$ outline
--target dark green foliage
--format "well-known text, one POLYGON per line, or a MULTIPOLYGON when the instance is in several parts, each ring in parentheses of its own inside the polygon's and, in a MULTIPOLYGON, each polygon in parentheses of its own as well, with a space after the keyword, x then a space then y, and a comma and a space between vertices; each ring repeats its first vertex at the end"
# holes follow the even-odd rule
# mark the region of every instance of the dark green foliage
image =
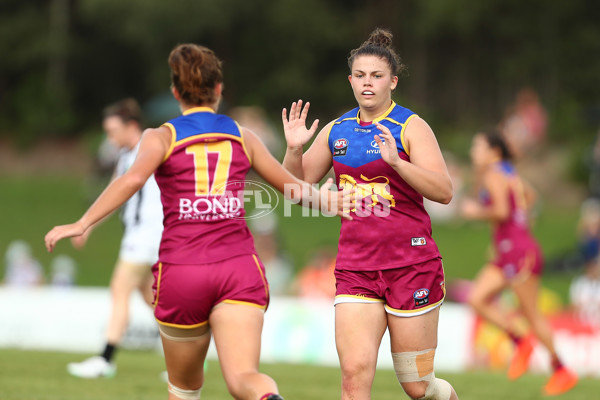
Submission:
MULTIPOLYGON (((409 68, 408 77, 401 79, 396 98, 432 121, 438 135, 450 134, 455 126, 487 125, 498 122, 517 90, 526 85, 535 88, 551 114, 560 112, 566 103, 575 105, 568 113, 576 119, 587 118, 585 135, 590 133, 590 111, 599 104, 596 88, 600 85, 600 28, 591 9, 594 2, 579 0, 565 2, 494 0, 484 2, 431 0, 361 2, 355 1, 338 2, 311 0, 254 1, 230 0, 180 0, 175 3, 156 0, 62 0, 17 2, 4 0, 0 5, 0 118, 3 134, 20 132, 19 141, 26 145, 42 134, 75 135, 96 122, 102 106, 124 96, 134 96, 144 103, 168 90, 169 80, 166 58, 174 44, 193 41, 214 48, 225 63, 225 105, 260 105, 277 121, 280 109, 299 97, 311 100, 315 105, 313 116, 327 122, 354 103, 346 80, 348 52, 359 45, 376 26, 391 28, 395 36, 395 45, 409 68)), ((550 125, 550 132, 554 137, 566 127, 550 125)))

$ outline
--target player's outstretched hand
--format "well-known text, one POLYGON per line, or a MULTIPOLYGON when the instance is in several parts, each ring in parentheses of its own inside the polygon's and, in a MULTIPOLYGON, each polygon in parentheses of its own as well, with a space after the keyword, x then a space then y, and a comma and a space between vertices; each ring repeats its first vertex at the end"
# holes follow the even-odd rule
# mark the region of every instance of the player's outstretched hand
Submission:
POLYGON ((378 135, 375 135, 374 138, 380 150, 381 155, 383 160, 391 166, 397 165, 401 160, 399 156, 395 138, 393 136, 388 128, 381 124, 377 122, 375 122, 376 127, 382 132, 378 135))
POLYGON ((331 191, 330 189, 333 184, 333 179, 329 178, 322 186, 320 189, 320 195, 322 207, 322 212, 328 215, 338 215, 345 219, 350 220, 354 219, 350 215, 350 210, 353 206, 355 189, 346 189, 342 191, 331 191))
POLYGON ((57 226, 48 232, 45 237, 45 245, 48 251, 52 252, 55 246, 58 241, 64 238, 78 236, 83 235, 85 230, 80 222, 77 222, 72 224, 57 226))
POLYGON ((282 119, 287 146, 289 148, 301 148, 309 141, 316 131, 319 120, 315 120, 309 129, 306 128, 306 120, 308 113, 310 103, 306 102, 303 109, 303 101, 298 99, 298 102, 293 102, 290 108, 289 117, 288 117, 286 107, 282 111, 282 119))
POLYGON ((89 235, 91 231, 91 229, 87 229, 82 235, 76 236, 71 237, 71 243, 73 247, 79 250, 83 248, 86 244, 89 237, 89 235))

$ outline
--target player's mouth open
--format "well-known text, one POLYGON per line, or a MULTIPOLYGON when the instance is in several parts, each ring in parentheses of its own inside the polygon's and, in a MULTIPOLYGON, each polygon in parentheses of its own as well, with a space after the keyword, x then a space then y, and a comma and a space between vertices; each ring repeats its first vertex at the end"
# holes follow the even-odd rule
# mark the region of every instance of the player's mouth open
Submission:
POLYGON ((369 96, 374 95, 374 92, 367 90, 365 91, 364 92, 363 90, 362 95, 366 95, 369 96))

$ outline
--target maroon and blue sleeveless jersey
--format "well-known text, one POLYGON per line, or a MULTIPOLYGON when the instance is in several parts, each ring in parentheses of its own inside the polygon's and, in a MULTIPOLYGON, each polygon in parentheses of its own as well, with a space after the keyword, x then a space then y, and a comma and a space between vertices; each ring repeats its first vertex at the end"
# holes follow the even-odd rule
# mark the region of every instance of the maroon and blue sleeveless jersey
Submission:
MULTIPOLYGON (((352 220, 342 220, 336 263, 336 268, 354 270, 378 270, 404 267, 440 257, 437 246, 433 239, 430 219, 423 205, 423 197, 400 177, 398 173, 383 160, 373 136, 380 132, 373 123, 366 125, 360 121, 359 108, 355 108, 342 116, 332 124, 328 139, 337 183, 340 189, 355 188, 356 206, 351 211, 352 220)), ((389 128, 396 141, 399 155, 403 160, 411 161, 404 144, 404 131, 407 123, 417 114, 392 102, 390 108, 373 122, 378 122, 389 128)))
MULTIPOLYGON (((529 228, 527 213, 527 206, 525 198, 525 191, 522 182, 517 174, 513 165, 505 160, 496 164, 494 167, 504 175, 506 176, 508 182, 509 190, 508 194, 509 198, 509 215, 507 219, 495 225, 493 229, 493 234, 494 244, 496 248, 504 246, 503 243, 511 242, 513 247, 522 247, 537 246, 537 242, 533 237, 529 228)), ((482 191, 480 197, 483 204, 487 205, 491 205, 491 199, 487 191, 482 191)))
POLYGON ((210 108, 199 107, 185 111, 183 115, 164 124, 172 133, 172 144, 163 162, 155 172, 155 178, 161 190, 164 216, 164 227, 159 256, 160 261, 175 264, 193 264, 213 262, 244 254, 255 253, 253 239, 244 219, 243 191, 246 175, 251 166, 251 161, 246 151, 240 127, 235 121, 224 115, 214 113, 210 108))

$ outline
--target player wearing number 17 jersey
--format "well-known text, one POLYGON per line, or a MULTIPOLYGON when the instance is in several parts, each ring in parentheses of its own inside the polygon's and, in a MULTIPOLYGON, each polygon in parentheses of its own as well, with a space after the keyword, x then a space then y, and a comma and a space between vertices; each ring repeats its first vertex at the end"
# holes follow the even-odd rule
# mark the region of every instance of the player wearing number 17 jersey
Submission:
POLYGON ((330 182, 317 191, 310 185, 295 178, 280 165, 253 132, 236 124, 231 118, 216 113, 221 99, 223 79, 220 59, 209 48, 191 44, 175 46, 169 57, 173 94, 184 114, 158 128, 145 130, 136 160, 127 172, 112 182, 85 214, 76 223, 54 227, 45 237, 46 248, 51 252, 60 239, 83 234, 92 224, 110 214, 136 192, 153 172, 161 192, 164 218, 164 229, 159 254, 159 262, 153 266, 155 316, 159 323, 168 376, 169 400, 198 400, 204 381, 203 366, 210 342, 214 336, 222 372, 231 396, 241 400, 281 400, 275 381, 258 371, 263 314, 268 303, 269 295, 263 267, 255 254, 253 240, 243 219, 243 192, 246 174, 251 166, 263 178, 281 192, 285 192, 295 201, 306 201, 313 206, 334 209, 339 216, 348 197, 329 190, 330 182))
POLYGON ((165 160, 157 170, 155 176, 160 187, 166 227, 160 249, 160 260, 167 263, 182 264, 198 261, 199 255, 204 262, 218 261, 238 255, 255 253, 252 237, 244 219, 243 194, 245 179, 251 165, 240 127, 235 121, 225 115, 217 114, 209 107, 197 107, 185 111, 182 116, 163 124, 172 131, 172 143, 165 160))

